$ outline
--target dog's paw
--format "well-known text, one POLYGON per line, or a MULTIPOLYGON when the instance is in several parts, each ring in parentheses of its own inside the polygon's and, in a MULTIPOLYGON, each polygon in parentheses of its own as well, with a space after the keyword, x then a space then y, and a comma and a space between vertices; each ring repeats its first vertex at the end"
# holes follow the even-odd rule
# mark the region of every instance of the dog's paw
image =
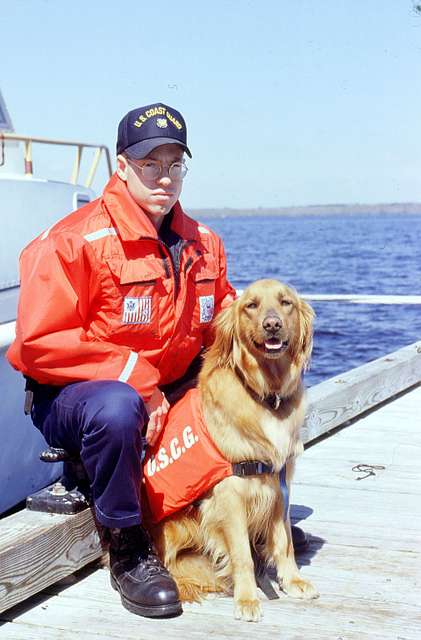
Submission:
POLYGON ((294 577, 289 582, 280 584, 280 588, 289 596, 300 599, 314 599, 319 597, 319 593, 312 584, 312 583, 300 577, 294 577))
POLYGON ((261 605, 259 600, 247 600, 243 599, 235 602, 234 615, 235 619, 248 621, 253 622, 257 622, 261 619, 262 615, 261 605))

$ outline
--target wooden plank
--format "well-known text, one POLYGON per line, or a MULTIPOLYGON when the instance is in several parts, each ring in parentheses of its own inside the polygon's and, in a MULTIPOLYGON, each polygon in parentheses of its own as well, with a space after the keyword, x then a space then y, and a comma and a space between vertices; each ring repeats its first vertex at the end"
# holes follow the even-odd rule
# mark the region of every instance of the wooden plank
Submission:
POLYGON ((78 630, 66 629, 58 629, 55 627, 49 627, 44 625, 40 626, 29 623, 21 624, 6 624, 0 627, 1 640, 82 640, 82 638, 95 638, 95 640, 115 640, 116 636, 108 634, 105 630, 99 633, 87 630, 86 635, 82 636, 78 630))
POLYGON ((309 516, 309 510, 319 518, 330 521, 332 527, 338 522, 352 524, 361 531, 373 526, 380 520, 386 527, 393 526, 401 526, 414 531, 421 531, 421 514, 418 507, 419 498, 411 495, 394 494, 380 495, 376 492, 360 491, 343 487, 339 489, 334 486, 325 486, 321 483, 315 486, 309 483, 304 485, 297 485, 293 487, 292 496, 297 517, 305 517, 309 516), (364 516, 357 519, 357 512, 364 516), (395 525, 398 515, 399 525, 395 525), (304 495, 306 502, 302 502, 304 495))
POLYGON ((24 510, 0 521, 0 612, 4 611, 102 555, 102 551, 91 511, 88 509, 76 515, 57 515, 33 512, 24 510))
MULTIPOLYGON (((30 624, 26 625, 21 624, 17 625, 6 625, 0 629, 2 640, 40 640, 41 637, 44 640, 80 640, 80 634, 76 631, 61 631, 59 636, 57 630, 58 629, 43 627, 40 631, 39 627, 35 627, 30 624)), ((101 634, 101 636, 96 636, 96 640, 114 640, 112 636, 106 636, 101 634)))
MULTIPOLYGON (((347 553, 349 547, 354 547, 359 549, 363 556, 366 549, 385 549, 389 552, 402 551, 411 554, 415 549, 420 548, 420 533, 419 528, 407 528, 405 524, 396 527, 384 526, 380 518, 369 526, 353 521, 344 523, 334 518, 334 514, 321 514, 315 509, 310 513, 303 514, 302 519, 299 515, 300 510, 293 505, 293 522, 303 528, 310 537, 310 542, 314 555, 322 545, 335 545, 341 548, 343 553, 347 553)), ((303 556, 298 559, 299 563, 307 563, 307 558, 303 556)))
POLYGON ((421 382, 421 342, 416 342, 395 352, 319 384, 309 389, 308 394, 309 405, 305 422, 301 435, 305 443, 313 440, 405 390, 421 382))
MULTIPOLYGON (((373 469, 374 476, 360 471, 352 471, 353 467, 360 464, 363 458, 346 461, 339 461, 333 457, 328 462, 323 458, 304 459, 297 467, 305 466, 305 475, 297 473, 294 479, 293 493, 298 485, 322 486, 340 490, 347 489, 359 492, 375 492, 388 495, 393 494, 401 499, 405 496, 421 501, 421 470, 415 468, 410 473, 405 466, 391 465, 385 465, 384 469, 373 469), (326 464, 325 471, 321 471, 321 464, 326 464), (399 475, 400 481, 396 481, 396 475, 399 475)), ((385 462, 381 458, 373 462, 385 462)), ((386 495, 380 497, 385 500, 386 495)))
MULTIPOLYGON (((384 557, 384 549, 379 547, 346 546, 325 541, 322 545, 314 541, 309 551, 299 556, 298 561, 303 569, 302 573, 312 579, 322 593, 322 597, 329 596, 351 597, 358 599, 373 593, 381 594, 381 599, 391 604, 409 605, 419 607, 419 595, 417 591, 418 569, 417 562, 421 556, 416 549, 410 553, 400 550, 390 552, 384 557)), ((75 581, 64 588, 60 584, 49 587, 45 592, 51 596, 68 597, 77 597, 84 601, 91 599, 104 603, 116 601, 116 594, 109 586, 108 569, 100 569, 96 571, 104 571, 105 575, 75 581)), ((262 602, 266 602, 264 595, 259 592, 262 602)), ((4 614, 5 619, 9 618, 9 614, 4 614)))
MULTIPOLYGON (((241 635, 251 635, 258 640, 271 640, 281 637, 285 640, 300 640, 307 638, 318 640, 345 638, 349 640, 382 638, 382 640, 416 640, 421 630, 418 606, 387 602, 360 581, 361 593, 356 597, 341 593, 339 606, 337 593, 326 592, 319 600, 309 602, 299 601, 283 596, 277 601, 268 601, 262 598, 264 617, 258 625, 234 620, 232 598, 210 597, 202 604, 185 604, 183 616, 168 620, 156 620, 140 618, 126 611, 121 605, 118 595, 110 589, 105 571, 96 571, 77 585, 47 600, 39 599, 37 605, 29 609, 21 607, 1 617, 6 623, 2 628, 2 637, 25 637, 23 633, 12 635, 19 628, 32 629, 33 637, 61 638, 70 632, 76 632, 78 638, 123 638, 127 640, 164 636, 166 640, 179 640, 186 637, 198 640, 206 640, 210 637, 221 639, 234 639, 241 635), (43 635, 46 630, 50 630, 50 635, 43 635), (85 590, 79 589, 82 583, 85 590)), ((330 576, 324 576, 325 583, 330 583, 330 576)))

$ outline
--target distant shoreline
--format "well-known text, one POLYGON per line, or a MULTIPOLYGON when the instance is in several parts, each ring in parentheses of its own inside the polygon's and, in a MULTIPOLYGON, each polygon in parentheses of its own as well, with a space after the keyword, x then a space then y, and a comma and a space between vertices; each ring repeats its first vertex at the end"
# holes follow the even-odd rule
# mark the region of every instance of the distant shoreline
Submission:
POLYGON ((335 204, 282 207, 277 207, 267 208, 263 207, 239 209, 235 208, 203 208, 191 210, 187 208, 188 213, 195 218, 202 218, 206 217, 213 218, 229 217, 278 216, 290 217, 320 215, 421 215, 421 203, 393 203, 383 204, 335 204))

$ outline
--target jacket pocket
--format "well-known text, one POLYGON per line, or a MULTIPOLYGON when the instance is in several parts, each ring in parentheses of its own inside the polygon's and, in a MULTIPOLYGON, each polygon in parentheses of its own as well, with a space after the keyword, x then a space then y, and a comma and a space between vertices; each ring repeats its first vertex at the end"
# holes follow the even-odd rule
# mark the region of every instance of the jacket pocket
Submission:
POLYGON ((193 274, 193 278, 196 283, 211 281, 215 281, 218 276, 218 267, 215 258, 210 254, 204 254, 201 259, 197 264, 193 274))
MULTIPOLYGON (((141 341, 161 337, 164 330, 161 321, 162 315, 161 311, 168 302, 169 293, 164 285, 166 276, 163 262, 158 258, 141 258, 134 260, 123 261, 114 259, 106 260, 112 274, 117 293, 115 301, 116 321, 113 328, 113 335, 118 337, 119 341, 126 341, 128 346, 135 346, 132 341, 137 339, 141 341)), ((141 348, 142 344, 136 345, 141 348)))
POLYGON ((157 258, 141 258, 143 259, 129 260, 121 263, 119 277, 121 285, 135 285, 146 286, 151 283, 164 279, 166 275, 162 259, 157 258))

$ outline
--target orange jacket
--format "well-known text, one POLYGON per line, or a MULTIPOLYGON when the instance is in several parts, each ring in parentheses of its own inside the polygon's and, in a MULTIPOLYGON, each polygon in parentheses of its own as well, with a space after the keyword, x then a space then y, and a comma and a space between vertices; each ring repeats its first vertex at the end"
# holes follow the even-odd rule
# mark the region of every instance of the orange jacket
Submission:
POLYGON ((155 227, 131 197, 124 182, 114 174, 100 198, 64 218, 29 244, 21 254, 21 287, 15 340, 7 354, 10 363, 17 369, 41 383, 60 385, 82 380, 113 379, 128 382, 148 401, 156 385, 169 383, 181 377, 193 359, 211 339, 210 324, 212 317, 236 296, 226 277, 226 263, 222 242, 211 230, 186 216, 178 202, 175 206, 171 228, 184 240, 181 256, 179 286, 176 292, 173 263, 168 248, 158 237, 155 227))
POLYGON ((232 465, 222 455, 209 436, 202 413, 199 389, 192 389, 170 409, 164 428, 154 446, 148 447, 144 462, 142 486, 147 490, 141 494, 146 499, 150 517, 153 522, 157 522, 184 507, 191 504, 221 480, 233 474, 232 465))

